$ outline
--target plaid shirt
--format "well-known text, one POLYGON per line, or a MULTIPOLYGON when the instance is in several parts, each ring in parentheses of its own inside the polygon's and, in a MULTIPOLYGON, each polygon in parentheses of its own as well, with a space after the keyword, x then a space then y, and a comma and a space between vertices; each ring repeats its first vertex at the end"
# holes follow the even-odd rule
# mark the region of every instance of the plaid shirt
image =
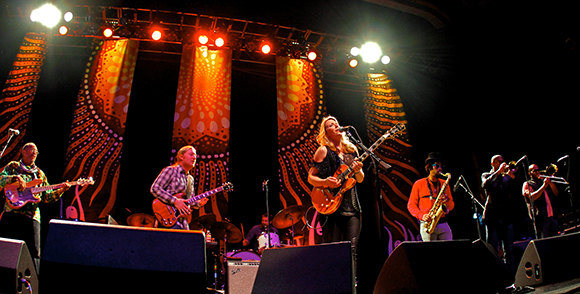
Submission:
MULTIPOLYGON (((42 170, 37 167, 27 167, 20 161, 11 161, 0 173, 0 189, 4 189, 7 184, 17 183, 16 175, 20 175, 27 183, 35 179, 41 179, 42 183, 38 185, 40 187, 45 186, 49 186, 46 176, 42 170)), ((4 211, 18 213, 25 215, 39 222, 40 222, 40 208, 39 210, 40 203, 53 203, 58 201, 63 192, 60 188, 56 190, 49 190, 36 194, 35 197, 40 198, 41 202, 33 203, 30 202, 18 209, 13 209, 7 204, 4 205, 4 211)))
MULTIPOLYGON (((177 198, 174 195, 178 193, 186 193, 182 198, 187 199, 193 195, 187 195, 187 180, 192 175, 188 175, 181 165, 177 164, 178 165, 172 165, 164 168, 158 176, 152 185, 150 191, 153 195, 165 204, 173 205, 177 198)), ((194 182, 192 178, 190 191, 193 191, 194 182)), ((193 206, 197 208, 197 202, 195 202, 193 206)))

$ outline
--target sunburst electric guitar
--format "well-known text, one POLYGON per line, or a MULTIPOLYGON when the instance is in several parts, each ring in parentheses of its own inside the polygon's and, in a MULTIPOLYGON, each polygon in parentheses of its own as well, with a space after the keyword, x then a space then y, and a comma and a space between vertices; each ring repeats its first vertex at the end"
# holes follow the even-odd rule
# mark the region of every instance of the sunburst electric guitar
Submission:
MULTIPOLYGON (((333 189, 326 187, 314 187, 311 196, 311 200, 314 207, 319 213, 327 215, 335 212, 339 207, 342 201, 343 195, 346 191, 350 190, 356 183, 356 181, 352 176, 354 175, 354 171, 351 166, 341 165, 335 173, 334 177, 341 181, 341 186, 337 188, 333 189)), ((400 132, 405 129, 405 125, 399 123, 394 126, 382 136, 357 159, 361 162, 367 158, 373 150, 374 150, 388 138, 399 133, 400 132)))
MULTIPOLYGON (((189 224, 191 221, 191 214, 185 215, 180 215, 180 212, 173 205, 169 205, 162 202, 158 199, 155 199, 152 205, 153 211, 160 224, 165 227, 172 227, 180 217, 184 217, 189 224)), ((190 205, 195 202, 212 195, 222 191, 229 191, 233 189, 233 184, 228 182, 217 188, 189 198, 186 202, 187 205, 190 205)), ((173 195, 180 198, 186 193, 180 193, 173 195)))
MULTIPOLYGON (((26 184, 26 188, 22 191, 18 191, 19 183, 15 182, 16 183, 7 184, 4 189, 8 205, 13 209, 18 209, 27 204, 28 203, 37 203, 41 201, 40 196, 36 194, 46 191, 58 189, 63 187, 66 183, 56 184, 54 185, 35 187, 43 182, 41 179, 34 179, 26 184)), ((81 179, 72 182, 68 182, 71 186, 78 185, 82 186, 91 184, 90 185, 94 184, 94 181, 91 176, 87 179, 81 179)))

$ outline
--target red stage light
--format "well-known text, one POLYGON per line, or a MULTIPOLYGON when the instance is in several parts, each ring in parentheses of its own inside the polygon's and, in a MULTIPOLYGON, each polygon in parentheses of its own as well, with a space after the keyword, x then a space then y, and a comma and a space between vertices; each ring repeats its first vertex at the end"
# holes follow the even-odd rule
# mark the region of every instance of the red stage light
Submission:
POLYGON ((59 29, 59 33, 64 36, 65 35, 68 33, 68 27, 64 25, 62 25, 59 29))
POLYGON ((220 48, 224 46, 225 44, 225 39, 222 37, 217 37, 215 40, 215 45, 220 48))
POLYGON ((160 40, 162 36, 162 34, 160 30, 154 30, 151 34, 151 38, 156 41, 160 40))
POLYGON ((198 36, 198 42, 202 45, 207 45, 207 44, 209 41, 209 37, 207 35, 203 34, 202 34, 198 36))
POLYGON ((110 28, 105 28, 103 31, 103 36, 107 38, 110 38, 113 34, 113 30, 110 28))
POLYGON ((267 54, 271 52, 271 47, 268 43, 264 43, 261 47, 261 51, 263 54, 267 54))
POLYGON ((317 59, 317 52, 315 51, 309 51, 308 53, 307 51, 307 56, 308 60, 313 61, 317 59))

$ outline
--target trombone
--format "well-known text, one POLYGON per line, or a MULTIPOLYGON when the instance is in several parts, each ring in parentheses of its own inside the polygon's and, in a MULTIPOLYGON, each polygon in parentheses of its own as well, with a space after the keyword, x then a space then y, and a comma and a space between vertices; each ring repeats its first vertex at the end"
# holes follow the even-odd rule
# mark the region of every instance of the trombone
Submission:
POLYGON ((543 178, 548 178, 550 179, 552 183, 566 184, 567 185, 569 184, 564 178, 560 177, 544 175, 541 175, 538 177, 543 178))
POLYGON ((540 172, 540 178, 548 178, 554 183, 564 184, 568 185, 569 183, 564 179, 565 178, 553 176, 558 170, 558 166, 552 163, 551 164, 547 166, 545 170, 541 171, 540 172))

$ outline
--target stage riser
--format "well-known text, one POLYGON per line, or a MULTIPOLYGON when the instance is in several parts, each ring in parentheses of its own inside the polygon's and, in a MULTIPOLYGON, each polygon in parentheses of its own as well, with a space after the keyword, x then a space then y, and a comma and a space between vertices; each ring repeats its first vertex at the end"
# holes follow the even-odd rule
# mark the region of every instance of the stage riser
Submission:
POLYGON ((49 226, 46 244, 41 263, 41 289, 43 293, 194 293, 201 293, 206 290, 205 238, 202 232, 194 231, 151 229, 124 226, 106 225, 53 220, 49 226))

